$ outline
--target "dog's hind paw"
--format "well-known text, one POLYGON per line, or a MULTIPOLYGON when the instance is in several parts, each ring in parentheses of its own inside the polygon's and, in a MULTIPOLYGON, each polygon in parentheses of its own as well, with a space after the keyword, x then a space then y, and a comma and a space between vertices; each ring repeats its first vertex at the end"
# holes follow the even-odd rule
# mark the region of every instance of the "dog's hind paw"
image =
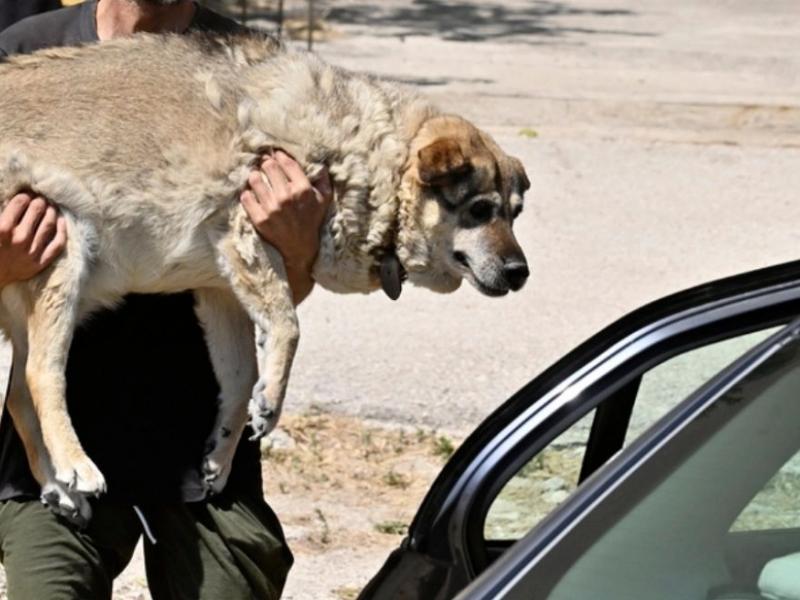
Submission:
POLYGON ((43 504, 49 508, 56 514, 62 517, 77 527, 83 529, 88 525, 92 512, 88 499, 84 494, 68 490, 61 484, 57 482, 51 482, 46 484, 42 487, 41 500, 43 504))
POLYGON ((249 438, 251 441, 259 439, 265 436, 273 430, 277 424, 279 415, 277 411, 271 407, 264 396, 264 392, 266 385, 263 379, 259 379, 254 387, 251 400, 248 405, 248 411, 250 416, 250 420, 249 424, 254 434, 249 438))
POLYGON ((212 495, 217 494, 222 492, 227 482, 230 472, 230 464, 222 464, 209 456, 205 456, 201 469, 203 481, 203 485, 207 493, 212 495))
POLYGON ((56 481, 65 486, 72 492, 96 497, 102 494, 106 491, 106 483, 103 475, 90 459, 86 458, 73 462, 65 468, 57 468, 55 476, 56 481))
POLYGON ((253 414, 251 411, 251 419, 249 424, 254 434, 248 438, 252 441, 258 440, 267 435, 276 427, 277 421, 274 411, 268 410, 260 414, 253 414))

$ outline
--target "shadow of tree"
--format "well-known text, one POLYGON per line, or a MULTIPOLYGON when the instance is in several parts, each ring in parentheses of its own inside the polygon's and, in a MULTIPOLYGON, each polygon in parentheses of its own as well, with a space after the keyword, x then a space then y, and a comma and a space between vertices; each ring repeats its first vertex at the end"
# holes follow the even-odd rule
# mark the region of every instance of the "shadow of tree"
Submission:
POLYGON ((437 36, 447 40, 460 41, 478 41, 521 36, 561 36, 572 33, 635 36, 655 36, 655 33, 608 29, 597 29, 566 26, 552 21, 553 17, 572 16, 626 16, 636 14, 631 10, 575 7, 566 2, 544 1, 513 4, 494 2, 453 2, 445 0, 416 0, 403 6, 374 3, 351 4, 343 7, 331 6, 326 15, 327 22, 348 25, 359 25, 371 27, 374 34, 392 37, 417 36, 437 36))

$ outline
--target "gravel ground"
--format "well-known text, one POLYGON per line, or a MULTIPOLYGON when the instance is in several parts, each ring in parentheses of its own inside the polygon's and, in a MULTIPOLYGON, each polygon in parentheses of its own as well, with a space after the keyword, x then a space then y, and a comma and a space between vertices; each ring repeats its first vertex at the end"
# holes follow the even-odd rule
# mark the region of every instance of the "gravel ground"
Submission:
MULTIPOLYGON (((742 0, 656 2, 627 0, 558 2, 401 2, 394 0, 371 4, 343 0, 327 3, 328 41, 318 44, 317 52, 333 63, 374 73, 415 86, 449 110, 463 114, 493 133, 504 148, 522 158, 534 184, 516 230, 532 265, 532 279, 522 292, 501 300, 485 298, 467 287, 448 297, 408 288, 396 304, 380 296, 344 297, 317 290, 299 310, 303 335, 287 400, 288 410, 303 414, 310 410, 422 427, 467 431, 552 361, 599 328, 645 302, 706 280, 797 258, 800 173, 800 22, 795 1, 777 0, 767 6, 742 0)), ((310 552, 302 543, 286 597, 309 599, 336 598, 364 582, 384 556, 339 545, 327 552, 310 552)), ((138 558, 119 583, 126 599, 142 594, 141 562, 138 558)), ((556 470, 543 481, 546 493, 558 493, 567 477, 556 470)), ((285 505, 303 501, 311 492, 301 486, 285 505)), ((0 373, 9 358, 0 349, 0 373)))

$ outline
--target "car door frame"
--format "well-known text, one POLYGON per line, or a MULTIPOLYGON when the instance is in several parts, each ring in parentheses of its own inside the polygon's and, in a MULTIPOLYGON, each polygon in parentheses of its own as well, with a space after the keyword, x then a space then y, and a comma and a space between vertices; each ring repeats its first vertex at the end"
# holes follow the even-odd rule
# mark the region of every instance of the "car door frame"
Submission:
MULTIPOLYGON (((520 597, 519 593, 529 589, 516 590, 516 586, 524 585, 532 570, 555 551, 559 543, 571 533, 589 513, 631 478, 646 474, 648 462, 683 430, 723 396, 730 389, 791 342, 797 355, 800 336, 800 319, 796 319, 778 332, 748 351, 672 410, 639 438, 618 459, 602 468, 585 488, 580 489, 563 505, 554 511, 514 546, 513 550, 505 555, 456 596, 456 600, 497 600, 520 597)), ((555 580, 569 568, 564 563, 564 570, 554 574, 549 568, 544 571, 555 580)), ((589 546, 592 539, 582 539, 582 543, 589 546)), ((542 585, 549 589, 551 581, 542 585)), ((615 510, 621 510, 616 503, 615 510)))
MULTIPOLYGON (((604 401, 619 405, 628 404, 638 376, 655 365, 690 349, 786 322, 800 313, 800 260, 712 282, 672 295, 642 307, 602 330, 532 380, 488 417, 461 445, 430 488, 410 527, 407 538, 360 598, 387 598, 381 584, 391 569, 402 570, 404 554, 414 563, 424 557, 439 568, 450 569, 448 576, 436 578, 452 588, 443 590, 436 597, 451 597, 488 566, 489 558, 483 536, 483 524, 491 502, 510 477, 570 425, 604 401)), ((592 459, 592 464, 584 463, 583 479, 605 461, 592 459)), ((595 442, 593 451, 609 455, 609 449, 595 442)))

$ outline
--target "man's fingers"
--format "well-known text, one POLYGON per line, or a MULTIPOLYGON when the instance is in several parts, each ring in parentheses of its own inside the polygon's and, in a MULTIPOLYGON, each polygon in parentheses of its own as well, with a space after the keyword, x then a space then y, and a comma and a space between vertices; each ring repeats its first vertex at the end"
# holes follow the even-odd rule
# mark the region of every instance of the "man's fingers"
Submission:
POLYGON ((40 197, 35 197, 28 205, 14 232, 13 239, 16 242, 24 242, 32 239, 41 220, 44 216, 48 206, 45 200, 40 197))
POLYGON ((274 159, 280 166, 290 181, 297 184, 307 181, 307 176, 299 164, 288 154, 281 150, 276 150, 274 154, 274 159))
POLYGON ((316 189, 320 196, 320 200, 327 204, 332 199, 333 193, 331 178, 327 168, 323 167, 318 177, 313 182, 313 187, 316 189))
POLYGON ((292 186, 296 190, 301 190, 312 187, 319 193, 318 199, 327 204, 332 197, 332 185, 327 168, 323 168, 319 175, 313 182, 309 180, 299 163, 292 157, 283 151, 277 149, 274 154, 274 160, 278 162, 281 168, 288 178, 292 186))
POLYGON ((45 247, 39 259, 39 263, 43 268, 48 265, 63 251, 66 245, 67 233, 66 221, 64 217, 59 214, 56 221, 56 229, 55 234, 45 247))
POLYGON ((261 205, 261 209, 266 213, 272 212, 275 208, 275 200, 273 191, 269 185, 265 182, 261 171, 252 171, 247 179, 247 183, 250 184, 250 191, 253 195, 255 200, 261 205))
POLYGON ((251 220, 262 219, 264 215, 264 207, 261 205, 253 192, 249 190, 244 190, 240 196, 240 200, 251 220))
POLYGON ((248 190, 244 190, 240 196, 240 200, 249 218, 255 225, 259 226, 266 221, 267 213, 265 208, 257 198, 255 192, 248 190))
POLYGON ((47 246, 49 242, 53 239, 57 231, 58 211, 52 206, 47 206, 44 214, 35 231, 29 252, 33 256, 39 256, 47 246))
POLYGON ((266 175, 275 197, 280 198, 284 198, 289 195, 288 190, 289 179, 281 166, 277 160, 268 157, 262 164, 262 170, 266 175))
POLYGON ((4 209, 0 213, 0 240, 8 241, 14 229, 24 215, 28 206, 32 199, 29 194, 16 194, 8 203, 4 209))

